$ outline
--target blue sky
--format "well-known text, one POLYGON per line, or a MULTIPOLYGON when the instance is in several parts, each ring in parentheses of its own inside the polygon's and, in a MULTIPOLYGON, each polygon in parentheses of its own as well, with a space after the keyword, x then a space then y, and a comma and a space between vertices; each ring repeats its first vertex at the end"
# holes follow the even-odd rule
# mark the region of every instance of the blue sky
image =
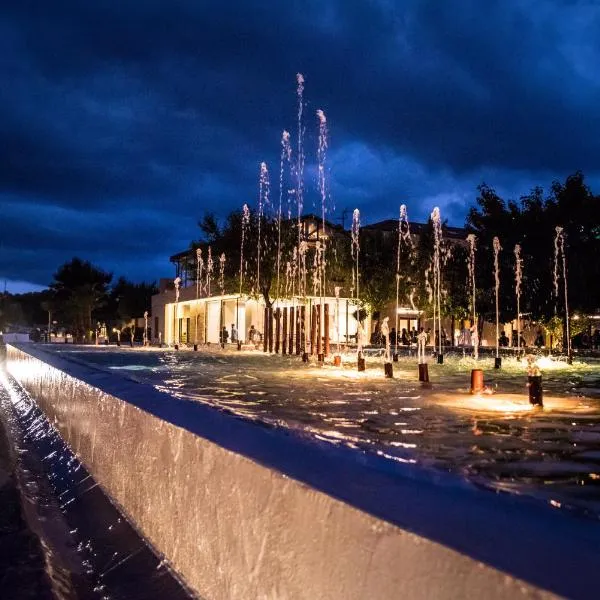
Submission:
MULTIPOLYGON (((399 204, 406 202, 411 220, 424 220, 436 204, 451 224, 460 225, 483 180, 507 198, 516 199, 537 184, 548 188, 552 180, 582 169, 594 192, 600 187, 600 8, 593 2, 422 0, 224 2, 181 0, 170 2, 119 0, 89 3, 72 0, 9 2, 0 14, 0 71, 5 84, 0 94, 0 277, 11 289, 49 283, 58 265, 76 255, 132 280, 150 280, 173 274, 167 258, 198 236, 197 222, 206 210, 223 217, 244 203, 257 204, 259 163, 265 159, 276 182, 282 129, 289 129, 295 146, 295 73, 305 74, 307 162, 315 162, 318 125, 316 109, 325 110, 330 131, 328 170, 331 195, 330 219, 338 220, 343 209, 360 208, 365 223, 396 216, 399 204)), ((308 165, 306 209, 319 208, 315 170, 308 165)))

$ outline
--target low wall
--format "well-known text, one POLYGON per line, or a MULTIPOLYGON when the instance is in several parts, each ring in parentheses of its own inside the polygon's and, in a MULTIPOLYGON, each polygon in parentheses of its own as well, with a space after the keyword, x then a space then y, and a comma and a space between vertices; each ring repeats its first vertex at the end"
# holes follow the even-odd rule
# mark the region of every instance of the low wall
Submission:
POLYGON ((592 588, 599 557, 600 539, 598 524, 557 513, 540 505, 476 490, 446 477, 301 437, 290 432, 253 424, 202 404, 175 399, 150 387, 57 357, 34 346, 24 349, 9 347, 7 368, 36 401, 105 491, 193 589, 206 599, 294 599, 489 598, 545 597, 552 593, 583 598, 592 588))

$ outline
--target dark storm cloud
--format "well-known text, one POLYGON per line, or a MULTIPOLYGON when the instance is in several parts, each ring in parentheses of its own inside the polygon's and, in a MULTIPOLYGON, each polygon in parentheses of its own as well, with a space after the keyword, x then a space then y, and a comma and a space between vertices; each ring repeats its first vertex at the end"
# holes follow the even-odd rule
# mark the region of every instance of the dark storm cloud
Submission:
MULTIPOLYGON (((600 148, 599 10, 588 2, 442 2, 430 0, 364 2, 297 0, 289 2, 131 1, 83 3, 75 0, 9 2, 0 17, 0 73, 5 84, 0 91, 0 198, 2 202, 0 276, 46 284, 58 264, 76 254, 135 279, 170 275, 166 256, 188 245, 197 232, 195 223, 205 209, 223 215, 242 204, 255 202, 259 161, 269 161, 272 181, 277 180, 279 141, 283 127, 295 134, 295 72, 306 74, 307 150, 314 161, 318 107, 326 111, 331 132, 329 159, 334 219, 346 208, 359 206, 366 222, 396 214, 399 202, 407 202, 412 218, 425 219, 435 203, 451 221, 460 224, 477 186, 483 179, 511 198, 581 168, 594 182, 600 179, 596 161, 600 148)), ((317 204, 314 177, 307 180, 307 209, 317 204)))

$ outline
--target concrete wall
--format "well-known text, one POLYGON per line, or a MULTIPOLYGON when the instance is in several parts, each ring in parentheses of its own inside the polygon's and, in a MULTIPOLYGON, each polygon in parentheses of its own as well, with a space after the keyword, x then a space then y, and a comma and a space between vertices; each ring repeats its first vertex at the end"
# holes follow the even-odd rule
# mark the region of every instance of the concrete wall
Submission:
POLYGON ((177 400, 148 386, 60 358, 35 347, 24 350, 9 347, 8 369, 35 399, 94 477, 154 546, 162 552, 190 586, 207 599, 288 599, 497 598, 547 597, 541 588, 572 597, 585 597, 599 559, 600 537, 597 523, 578 520, 520 500, 479 491, 439 474, 296 436, 291 432, 258 426, 198 403, 177 400))

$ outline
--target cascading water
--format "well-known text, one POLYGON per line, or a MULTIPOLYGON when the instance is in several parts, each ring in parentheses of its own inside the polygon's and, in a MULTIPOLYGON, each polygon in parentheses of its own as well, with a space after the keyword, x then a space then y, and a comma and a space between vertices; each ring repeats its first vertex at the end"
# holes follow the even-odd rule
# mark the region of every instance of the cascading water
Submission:
POLYGON ((517 306, 517 354, 519 354, 521 345, 520 340, 521 333, 520 332, 520 302, 522 278, 522 267, 521 248, 520 244, 516 244, 514 248, 515 264, 515 290, 517 306))
POLYGON ((495 306, 496 328, 495 332, 496 352, 496 359, 499 359, 499 291, 500 285, 499 262, 499 253, 502 248, 499 239, 496 235, 493 239, 494 263, 495 289, 495 306))
POLYGON ((244 203, 242 210, 241 236, 240 255, 239 282, 239 293, 241 297, 242 292, 244 271, 245 270, 244 257, 244 252, 245 240, 246 236, 250 223, 250 211, 248 205, 244 203))
POLYGON ((438 338, 438 361, 443 363, 441 326, 441 256, 442 234, 442 227, 441 216, 439 207, 435 207, 431 214, 431 218, 433 226, 434 240, 433 269, 433 277, 434 281, 433 290, 434 312, 434 336, 433 345, 435 349, 436 315, 438 326, 437 332, 438 338))
POLYGON ((565 242, 564 231, 563 227, 556 226, 555 231, 556 233, 554 243, 555 254, 554 255, 554 287, 556 299, 559 294, 558 288, 559 278, 559 259, 561 259, 562 267, 562 274, 564 285, 565 328, 567 357, 571 362, 571 355, 570 322, 568 300, 567 267, 566 265, 565 242))
POLYGON ((471 302, 472 325, 473 345, 474 359, 478 360, 478 335, 477 324, 476 301, 476 284, 475 263, 476 241, 476 236, 473 234, 469 234, 466 239, 469 245, 468 267, 471 302))

